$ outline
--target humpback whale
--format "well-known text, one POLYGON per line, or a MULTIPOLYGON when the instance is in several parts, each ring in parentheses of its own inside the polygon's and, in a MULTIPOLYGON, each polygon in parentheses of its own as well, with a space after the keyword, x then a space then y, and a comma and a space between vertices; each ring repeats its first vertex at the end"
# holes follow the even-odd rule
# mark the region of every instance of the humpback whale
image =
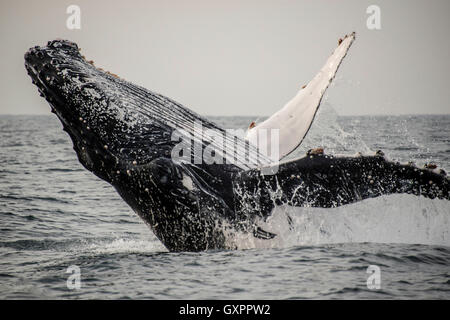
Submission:
POLYGON ((373 155, 341 156, 328 155, 321 149, 310 150, 306 156, 291 160, 282 160, 301 143, 313 121, 324 93, 355 38, 354 32, 339 41, 337 47, 318 74, 306 85, 302 87, 296 96, 281 109, 262 123, 252 125, 245 136, 229 136, 224 129, 169 98, 126 81, 111 73, 97 68, 81 54, 77 44, 66 40, 50 40, 47 45, 30 48, 25 54, 25 68, 42 96, 46 99, 72 141, 74 149, 80 162, 85 168, 112 185, 132 209, 141 217, 169 251, 199 251, 211 249, 234 249, 233 234, 242 233, 263 241, 268 241, 280 235, 260 225, 270 217, 275 206, 281 205, 317 207, 336 207, 375 197, 397 193, 407 193, 429 198, 449 199, 449 179, 444 171, 431 166, 419 168, 412 164, 402 164, 388 160, 381 151, 373 155), (224 161, 203 161, 191 148, 180 158, 172 156, 183 137, 193 139, 201 153, 214 147, 212 154, 224 161), (274 156, 260 150, 269 150, 275 141, 267 140, 263 146, 253 141, 264 129, 278 129, 279 152, 274 156), (196 124, 200 122, 204 130, 210 130, 223 135, 224 139, 200 139, 196 133, 196 124), (236 153, 226 152, 235 149, 244 150, 245 157, 236 157, 236 153))

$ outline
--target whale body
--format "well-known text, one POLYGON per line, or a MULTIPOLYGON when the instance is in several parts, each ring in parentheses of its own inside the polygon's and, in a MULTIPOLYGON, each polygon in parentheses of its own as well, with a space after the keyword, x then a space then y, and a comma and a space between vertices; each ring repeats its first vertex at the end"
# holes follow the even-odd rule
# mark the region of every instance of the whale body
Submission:
MULTIPOLYGON (((171 99, 121 79, 115 75, 97 68, 83 57, 75 43, 64 40, 49 41, 46 46, 30 48, 25 55, 25 68, 41 94, 48 102, 73 142, 73 147, 81 164, 95 175, 111 184, 128 204, 150 227, 159 240, 171 251, 198 251, 212 249, 234 249, 233 234, 241 232, 266 242, 278 235, 259 226, 268 218, 276 205, 320 207, 335 207, 374 197, 396 193, 407 193, 430 198, 449 199, 449 179, 444 172, 433 168, 419 168, 414 165, 391 162, 380 152, 372 155, 350 157, 327 155, 321 150, 313 150, 304 157, 284 162, 281 160, 299 145, 309 129, 325 92, 354 38, 353 34, 339 41, 339 46, 316 77, 298 93, 296 97, 266 121, 249 129, 246 137, 228 135, 225 130, 171 99), (279 129, 280 149, 276 158, 261 151, 261 146, 251 141, 263 129, 279 129), (173 156, 183 138, 194 140, 194 150, 190 149, 180 158, 173 156), (223 136, 220 139, 201 139, 197 132, 199 122, 202 128, 223 136), (202 157, 206 152, 219 161, 206 161, 202 157), (238 152, 230 153, 226 150, 241 150, 245 157, 238 152)), ((270 148, 273 141, 269 140, 263 149, 270 148)))

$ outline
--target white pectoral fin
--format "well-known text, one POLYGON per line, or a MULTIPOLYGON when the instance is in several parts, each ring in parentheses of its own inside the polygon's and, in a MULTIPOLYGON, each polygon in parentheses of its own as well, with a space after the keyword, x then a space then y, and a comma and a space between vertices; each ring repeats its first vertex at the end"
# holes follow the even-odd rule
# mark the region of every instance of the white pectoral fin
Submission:
POLYGON ((339 66, 349 49, 355 38, 355 32, 339 40, 339 45, 316 76, 305 86, 298 92, 296 96, 285 105, 282 109, 278 111, 265 121, 255 126, 254 125, 248 130, 246 138, 260 149, 269 151, 272 150, 271 145, 271 139, 264 139, 268 142, 261 141, 259 130, 264 131, 272 129, 279 129, 279 145, 278 154, 279 160, 286 156, 299 146, 308 132, 320 104, 322 98, 327 88, 335 76, 339 66), (262 147, 261 143, 267 144, 262 147))

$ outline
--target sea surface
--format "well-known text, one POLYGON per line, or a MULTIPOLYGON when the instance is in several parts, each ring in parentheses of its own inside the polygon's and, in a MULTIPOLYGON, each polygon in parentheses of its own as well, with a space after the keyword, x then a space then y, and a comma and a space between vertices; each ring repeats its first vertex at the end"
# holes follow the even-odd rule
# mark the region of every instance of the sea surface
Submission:
MULTIPOLYGON (((83 168, 78 161, 70 140, 55 116, 0 116, 0 299, 394 299, 450 299, 450 201, 425 199, 409 195, 390 195, 332 209, 308 208, 276 208, 290 211, 295 223, 294 228, 282 236, 283 242, 276 248, 229 251, 211 251, 196 253, 170 253, 110 186, 83 168), (79 270, 79 283, 73 272, 79 270)), ((420 166, 427 162, 436 162, 440 168, 450 170, 450 116, 423 115, 417 116, 338 116, 330 105, 324 104, 304 143, 291 157, 302 156, 309 148, 322 146, 327 153, 338 154, 372 153, 381 148, 389 158, 402 162, 413 160, 420 166)), ((210 117, 225 128, 245 128, 258 117, 210 117)))

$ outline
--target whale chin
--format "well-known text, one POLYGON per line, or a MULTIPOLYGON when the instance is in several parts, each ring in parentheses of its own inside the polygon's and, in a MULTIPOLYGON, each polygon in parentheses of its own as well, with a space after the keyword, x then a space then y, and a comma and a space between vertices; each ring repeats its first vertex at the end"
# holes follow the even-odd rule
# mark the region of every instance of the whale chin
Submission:
POLYGON ((169 98, 121 79, 115 75, 97 68, 82 56, 76 44, 63 40, 50 41, 47 46, 31 48, 25 55, 25 68, 42 96, 46 99, 71 138, 79 160, 84 167, 112 185, 133 210, 149 225, 155 234, 170 251, 198 251, 210 249, 235 249, 232 239, 235 234, 244 235, 263 241, 269 241, 278 235, 261 227, 261 222, 269 218, 275 206, 284 205, 303 207, 335 207, 375 197, 397 193, 407 193, 430 198, 449 199, 449 178, 435 167, 418 168, 411 164, 401 164, 389 161, 381 151, 369 156, 346 157, 329 155, 321 148, 310 150, 305 157, 283 162, 277 162, 298 147, 308 131, 326 89, 332 80, 355 37, 352 33, 340 41, 338 47, 316 77, 307 85, 283 108, 261 124, 252 124, 246 139, 238 136, 227 137, 225 130, 169 98), (189 153, 187 158, 177 159, 173 157, 173 151, 181 141, 174 136, 190 139, 196 136, 198 122, 203 128, 226 136, 223 140, 196 141, 202 153, 214 147, 224 162, 199 161, 189 153), (280 129, 280 158, 274 159, 261 152, 258 145, 252 145, 252 136, 265 129, 280 129), (228 150, 245 150, 246 158, 230 156, 228 150))

